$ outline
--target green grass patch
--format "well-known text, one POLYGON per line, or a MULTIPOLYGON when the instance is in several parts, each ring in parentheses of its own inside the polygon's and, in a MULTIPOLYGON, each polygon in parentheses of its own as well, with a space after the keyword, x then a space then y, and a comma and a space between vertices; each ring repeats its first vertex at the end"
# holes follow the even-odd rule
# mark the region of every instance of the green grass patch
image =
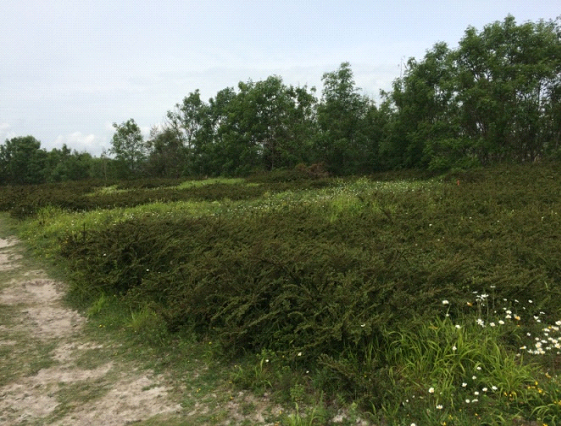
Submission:
MULTIPOLYGON (((25 336, 25 340, 18 331, 8 332, 2 332, 4 333, 0 347, 0 356, 2 360, 0 364, 0 386, 6 385, 17 379, 36 374, 42 369, 49 368, 57 363, 52 357, 52 352, 56 345, 25 336), (26 343, 22 344, 23 340, 26 343)), ((6 324, 2 318, 2 325, 6 324)))
POLYGON ((241 185, 245 184, 245 179, 241 178, 208 178, 210 179, 196 180, 189 180, 182 183, 177 186, 178 189, 183 189, 190 188, 199 187, 218 184, 231 185, 241 185))

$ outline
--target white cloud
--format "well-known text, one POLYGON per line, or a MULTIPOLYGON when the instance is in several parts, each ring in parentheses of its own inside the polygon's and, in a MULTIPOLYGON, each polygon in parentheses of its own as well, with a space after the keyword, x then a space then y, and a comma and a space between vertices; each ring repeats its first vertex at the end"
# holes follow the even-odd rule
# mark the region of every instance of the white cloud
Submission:
POLYGON ((97 156, 101 154, 106 147, 106 143, 105 138, 96 136, 97 135, 91 134, 85 135, 80 132, 76 132, 66 135, 59 135, 54 142, 53 147, 61 148, 64 143, 71 149, 80 152, 84 151, 97 156))
POLYGON ((10 139, 16 136, 15 132, 12 129, 11 125, 7 123, 0 123, 0 143, 3 143, 6 139, 10 139))
POLYGON ((150 126, 139 126, 144 139, 145 140, 146 140, 150 138, 150 134, 152 127, 150 126))

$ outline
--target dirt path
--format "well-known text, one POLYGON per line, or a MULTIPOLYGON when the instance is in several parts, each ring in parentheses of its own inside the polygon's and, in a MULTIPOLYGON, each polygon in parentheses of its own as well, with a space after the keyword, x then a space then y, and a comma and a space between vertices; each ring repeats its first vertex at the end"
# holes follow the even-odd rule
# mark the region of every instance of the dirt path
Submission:
POLYGON ((134 423, 166 424, 166 418, 177 420, 178 414, 183 408, 172 397, 163 377, 120 360, 111 360, 111 348, 88 340, 84 334, 85 318, 65 306, 62 301, 63 289, 61 284, 49 278, 43 270, 32 270, 23 255, 21 244, 14 238, 0 238, 0 425, 122 425, 134 423))

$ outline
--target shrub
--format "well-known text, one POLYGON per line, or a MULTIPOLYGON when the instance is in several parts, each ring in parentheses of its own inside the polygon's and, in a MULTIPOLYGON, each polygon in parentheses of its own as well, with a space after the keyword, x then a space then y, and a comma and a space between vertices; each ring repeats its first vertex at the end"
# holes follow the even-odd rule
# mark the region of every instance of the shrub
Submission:
MULTIPOLYGON (((230 210, 198 218, 151 214, 65 236, 60 240, 61 252, 76 275, 72 292, 94 302, 102 295, 118 294, 136 309, 145 309, 161 318, 169 331, 185 330, 213 338, 229 357, 271 350, 293 367, 318 370, 325 385, 334 386, 382 411, 386 396, 395 398, 388 388, 395 385, 398 393, 413 386, 407 380, 415 377, 422 383, 436 378, 427 372, 407 370, 410 361, 434 352, 434 359, 449 360, 440 351, 453 329, 434 322, 442 316, 442 299, 456 307, 448 312, 450 323, 494 312, 498 306, 473 304, 473 292, 493 294, 494 300, 532 301, 532 310, 546 313, 539 319, 545 323, 560 320, 559 293, 555 284, 561 280, 561 252, 557 249, 561 234, 561 194, 558 189, 559 172, 555 166, 545 164, 453 173, 439 181, 431 180, 392 181, 387 173, 382 179, 316 180, 263 184, 258 186, 214 185, 189 189, 189 197, 212 200, 222 198, 253 200, 230 210), (419 351, 413 358, 397 354, 396 341, 402 350, 419 351), (427 346, 411 344, 417 336, 427 336, 427 346), (307 191, 314 182, 328 187, 315 191, 307 191), (443 334, 431 333, 431 326, 443 329, 443 334)), ((490 340, 481 339, 482 358, 467 357, 450 376, 455 385, 463 379, 458 370, 491 357, 500 342, 499 355, 507 362, 521 342, 519 334, 501 334, 493 347, 490 340)))

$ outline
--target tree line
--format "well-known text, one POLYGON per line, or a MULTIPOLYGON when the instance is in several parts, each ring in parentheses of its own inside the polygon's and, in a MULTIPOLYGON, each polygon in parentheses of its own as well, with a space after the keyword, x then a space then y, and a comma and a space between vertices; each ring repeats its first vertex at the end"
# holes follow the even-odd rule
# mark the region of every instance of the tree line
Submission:
POLYGON ((118 178, 204 176, 241 176, 256 172, 293 168, 299 165, 321 164, 326 171, 337 175, 370 173, 383 170, 410 168, 441 170, 470 167, 498 162, 525 162, 545 158, 561 158, 561 19, 517 24, 512 15, 478 30, 469 26, 456 48, 452 49, 445 43, 436 43, 421 60, 410 58, 403 74, 393 82, 392 89, 382 94, 378 105, 357 87, 350 64, 345 62, 336 71, 324 73, 322 94, 318 97, 315 88, 287 86, 280 76, 271 76, 262 81, 239 82, 237 88, 227 87, 205 102, 197 89, 168 111, 165 124, 153 127, 146 141, 134 119, 114 125, 115 131, 108 157, 95 158, 85 153, 71 152, 67 147, 49 152, 40 149, 40 143, 31 136, 11 139, 0 145, 0 180, 6 183, 30 183, 109 176, 118 178))

